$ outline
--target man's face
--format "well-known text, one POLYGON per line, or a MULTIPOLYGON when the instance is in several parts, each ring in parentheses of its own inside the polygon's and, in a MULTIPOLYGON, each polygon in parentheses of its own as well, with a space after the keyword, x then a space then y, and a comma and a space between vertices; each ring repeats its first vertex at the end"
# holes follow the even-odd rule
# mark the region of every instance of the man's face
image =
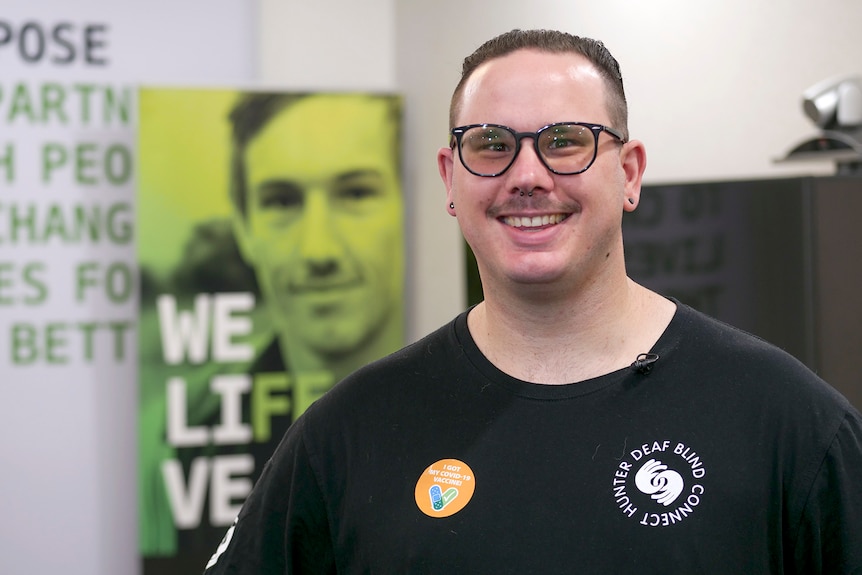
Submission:
MULTIPOLYGON (((563 285, 568 287, 590 281, 611 261, 622 262, 621 219, 623 210, 633 207, 626 199, 636 200, 636 187, 630 184, 619 141, 604 132, 599 137, 597 159, 587 171, 576 175, 555 175, 546 168, 536 154, 531 139, 523 139, 518 157, 508 171, 498 177, 479 177, 468 172, 460 162, 457 149, 441 148, 437 161, 447 189, 447 203, 451 201, 464 236, 475 253, 486 292, 501 285, 563 285)), ((491 123, 506 125, 520 132, 533 132, 551 123, 579 121, 610 125, 604 80, 592 64, 580 55, 521 50, 481 65, 465 84, 457 125, 491 123)))
POLYGON ((253 266, 275 325, 292 343, 304 346, 313 354, 336 357, 351 352, 375 336, 401 302, 403 257, 402 202, 393 143, 395 131, 386 103, 379 99, 350 95, 320 95, 303 99, 281 111, 255 137, 246 148, 247 207, 245 220, 237 227, 243 253, 253 266))

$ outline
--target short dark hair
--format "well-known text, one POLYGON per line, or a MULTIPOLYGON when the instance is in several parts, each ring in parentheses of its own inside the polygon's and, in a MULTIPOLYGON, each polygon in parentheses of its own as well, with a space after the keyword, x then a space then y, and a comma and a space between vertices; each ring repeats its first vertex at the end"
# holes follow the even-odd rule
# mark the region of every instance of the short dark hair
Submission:
POLYGON ((450 128, 456 127, 457 118, 460 110, 464 87, 475 70, 485 62, 508 55, 521 49, 531 49, 551 53, 573 53, 582 55, 594 65, 602 76, 607 87, 608 100, 606 104, 613 127, 619 130, 628 138, 628 115, 626 98, 619 64, 601 41, 554 30, 526 30, 514 29, 485 42, 463 61, 461 78, 452 95, 449 120, 450 128))
MULTIPOLYGON (((273 118, 286 109, 307 98, 328 93, 298 92, 243 92, 229 114, 229 120, 232 125, 230 196, 236 210, 245 216, 247 210, 247 200, 248 194, 245 161, 245 152, 248 145, 264 128, 273 118)), ((395 130, 400 130, 401 100, 395 96, 379 94, 366 94, 369 99, 379 99, 387 104, 389 117, 395 130)), ((400 138, 393 137, 393 159, 396 163, 396 171, 400 172, 400 138)))
POLYGON ((247 209, 246 203, 248 194, 244 153, 247 147, 253 138, 281 111, 309 95, 305 93, 288 93, 247 92, 241 94, 237 102, 228 117, 232 125, 231 168, 230 195, 235 208, 245 216, 247 209))

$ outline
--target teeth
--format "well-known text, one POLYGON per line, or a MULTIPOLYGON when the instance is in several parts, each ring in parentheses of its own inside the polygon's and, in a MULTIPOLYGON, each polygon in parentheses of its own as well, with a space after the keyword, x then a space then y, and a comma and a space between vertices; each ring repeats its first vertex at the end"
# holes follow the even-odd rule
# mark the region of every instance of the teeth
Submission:
POLYGON ((565 215, 561 214, 554 214, 550 215, 529 217, 507 217, 503 218, 504 223, 513 227, 537 227, 549 225, 554 225, 559 223, 565 219, 565 215))

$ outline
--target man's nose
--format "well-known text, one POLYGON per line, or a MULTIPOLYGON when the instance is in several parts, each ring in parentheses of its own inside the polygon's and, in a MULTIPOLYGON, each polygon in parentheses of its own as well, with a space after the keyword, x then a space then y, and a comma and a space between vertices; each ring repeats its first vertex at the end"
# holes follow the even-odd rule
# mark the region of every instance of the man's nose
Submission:
POLYGON ((520 148, 509 170, 509 176, 515 183, 514 189, 529 189, 540 188, 549 189, 553 184, 552 174, 536 151, 534 138, 524 136, 521 140, 520 148))
POLYGON ((299 231, 299 254, 302 260, 307 262, 311 266, 324 270, 337 260, 342 249, 332 215, 326 190, 314 190, 307 194, 299 231))

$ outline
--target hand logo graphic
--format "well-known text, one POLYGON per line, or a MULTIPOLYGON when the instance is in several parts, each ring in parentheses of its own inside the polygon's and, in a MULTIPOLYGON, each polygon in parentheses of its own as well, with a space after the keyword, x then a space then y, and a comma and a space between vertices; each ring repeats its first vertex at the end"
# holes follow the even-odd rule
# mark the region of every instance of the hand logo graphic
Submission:
POLYGON ((679 497, 684 487, 684 482, 682 476, 659 461, 651 458, 640 468, 635 477, 635 484, 640 491, 649 495, 660 504, 668 506, 679 497))

